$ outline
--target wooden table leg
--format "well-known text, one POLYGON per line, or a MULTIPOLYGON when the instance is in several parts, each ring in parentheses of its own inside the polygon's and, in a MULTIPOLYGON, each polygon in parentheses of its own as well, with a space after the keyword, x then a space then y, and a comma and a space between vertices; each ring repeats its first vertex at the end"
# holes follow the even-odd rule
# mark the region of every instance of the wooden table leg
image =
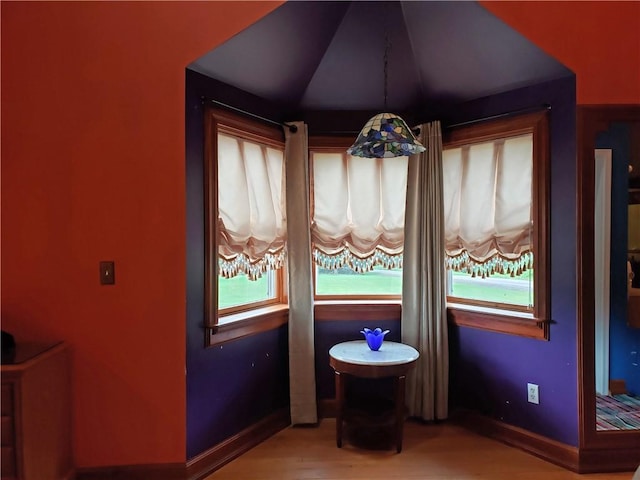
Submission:
POLYGON ((338 448, 342 448, 342 432, 343 422, 344 400, 344 383, 343 376, 337 371, 335 371, 335 383, 337 408, 336 415, 336 443, 338 448))
POLYGON ((395 382, 396 386, 395 415, 396 413, 396 441, 397 453, 400 453, 402 449, 404 416, 405 406, 405 382, 406 378, 404 375, 397 377, 395 382))

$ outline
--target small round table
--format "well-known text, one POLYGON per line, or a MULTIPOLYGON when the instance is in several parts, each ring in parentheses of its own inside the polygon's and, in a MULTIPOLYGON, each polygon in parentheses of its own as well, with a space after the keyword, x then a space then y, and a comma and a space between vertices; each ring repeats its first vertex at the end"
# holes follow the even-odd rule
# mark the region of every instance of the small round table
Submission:
POLYGON ((418 351, 409 345, 395 342, 385 341, 377 352, 370 350, 365 340, 344 342, 334 345, 329 351, 330 365, 335 371, 336 398, 337 402, 336 427, 336 441, 338 449, 342 447, 342 432, 344 412, 345 388, 344 375, 350 375, 358 377, 373 378, 394 377, 395 389, 395 441, 398 454, 402 449, 402 444, 404 417, 405 378, 409 370, 414 367, 419 355, 418 351))

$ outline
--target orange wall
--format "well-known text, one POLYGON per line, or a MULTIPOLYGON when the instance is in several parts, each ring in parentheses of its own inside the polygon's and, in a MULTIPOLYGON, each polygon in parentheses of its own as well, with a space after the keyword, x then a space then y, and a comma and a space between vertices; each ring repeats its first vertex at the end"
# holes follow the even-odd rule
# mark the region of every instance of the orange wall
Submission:
POLYGON ((582 104, 640 104, 640 1, 617 2, 611 1, 526 2, 482 1, 482 5, 521 33, 545 51, 574 71, 577 84, 577 103, 582 104))
POLYGON ((18 339, 55 338, 67 340, 73 349, 75 463, 80 466, 185 462, 185 202, 184 77, 187 64, 276 7, 277 3, 223 2, 103 2, 2 2, 2 328, 15 333, 18 339), (116 260, 116 286, 98 285, 99 260, 116 260))
MULTIPOLYGON (((2 328, 14 332, 18 338, 62 338, 72 345, 75 412, 74 429, 76 462, 79 467, 185 461, 185 288, 184 69, 187 64, 276 7, 277 3, 240 2, 2 2, 2 259, 2 328), (98 261, 116 260, 117 285, 102 288, 98 283, 98 261)), ((572 4, 499 2, 486 5, 577 73, 580 103, 639 103, 637 3, 611 5, 606 2, 572 4), (604 20, 604 30, 596 25, 604 20)))

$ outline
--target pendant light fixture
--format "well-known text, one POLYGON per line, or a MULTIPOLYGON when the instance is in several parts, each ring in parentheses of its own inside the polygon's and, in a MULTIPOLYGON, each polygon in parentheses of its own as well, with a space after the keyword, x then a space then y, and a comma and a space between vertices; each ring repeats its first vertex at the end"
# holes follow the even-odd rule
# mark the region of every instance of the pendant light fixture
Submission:
MULTIPOLYGON (((360 132, 355 142, 346 152, 351 155, 368 158, 387 158, 412 155, 423 152, 427 149, 420 143, 402 118, 392 113, 379 113, 368 120, 360 132)), ((387 34, 385 32, 385 47, 383 60, 384 76, 384 110, 387 110, 388 57, 390 43, 387 34)))

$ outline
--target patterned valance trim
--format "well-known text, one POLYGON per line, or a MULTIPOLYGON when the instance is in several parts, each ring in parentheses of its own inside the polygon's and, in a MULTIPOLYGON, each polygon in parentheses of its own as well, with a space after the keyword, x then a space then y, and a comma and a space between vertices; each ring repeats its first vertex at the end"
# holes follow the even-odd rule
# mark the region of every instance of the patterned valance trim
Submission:
POLYGON ((529 251, 523 252, 519 257, 512 259, 507 259, 498 252, 484 261, 480 261, 472 258, 466 250, 455 256, 446 255, 446 263, 447 269, 459 272, 470 273, 472 277, 480 277, 485 278, 495 273, 505 274, 513 277, 519 275, 528 270, 533 268, 534 264, 533 257, 533 252, 529 251))
POLYGON ((238 254, 230 258, 225 258, 220 255, 218 259, 219 271, 219 275, 225 278, 232 278, 240 274, 245 274, 251 280, 256 280, 262 277, 264 273, 270 270, 276 270, 280 268, 285 264, 286 256, 286 250, 284 248, 274 253, 267 253, 261 258, 253 263, 249 259, 245 254, 238 254))
POLYGON ((395 269, 402 268, 403 261, 403 257, 402 253, 396 254, 390 254, 376 248, 371 254, 366 257, 360 257, 351 252, 347 247, 336 253, 328 254, 314 247, 312 253, 315 264, 325 269, 334 270, 341 268, 349 268, 358 273, 365 273, 371 271, 374 267, 379 266, 388 269, 395 269))

